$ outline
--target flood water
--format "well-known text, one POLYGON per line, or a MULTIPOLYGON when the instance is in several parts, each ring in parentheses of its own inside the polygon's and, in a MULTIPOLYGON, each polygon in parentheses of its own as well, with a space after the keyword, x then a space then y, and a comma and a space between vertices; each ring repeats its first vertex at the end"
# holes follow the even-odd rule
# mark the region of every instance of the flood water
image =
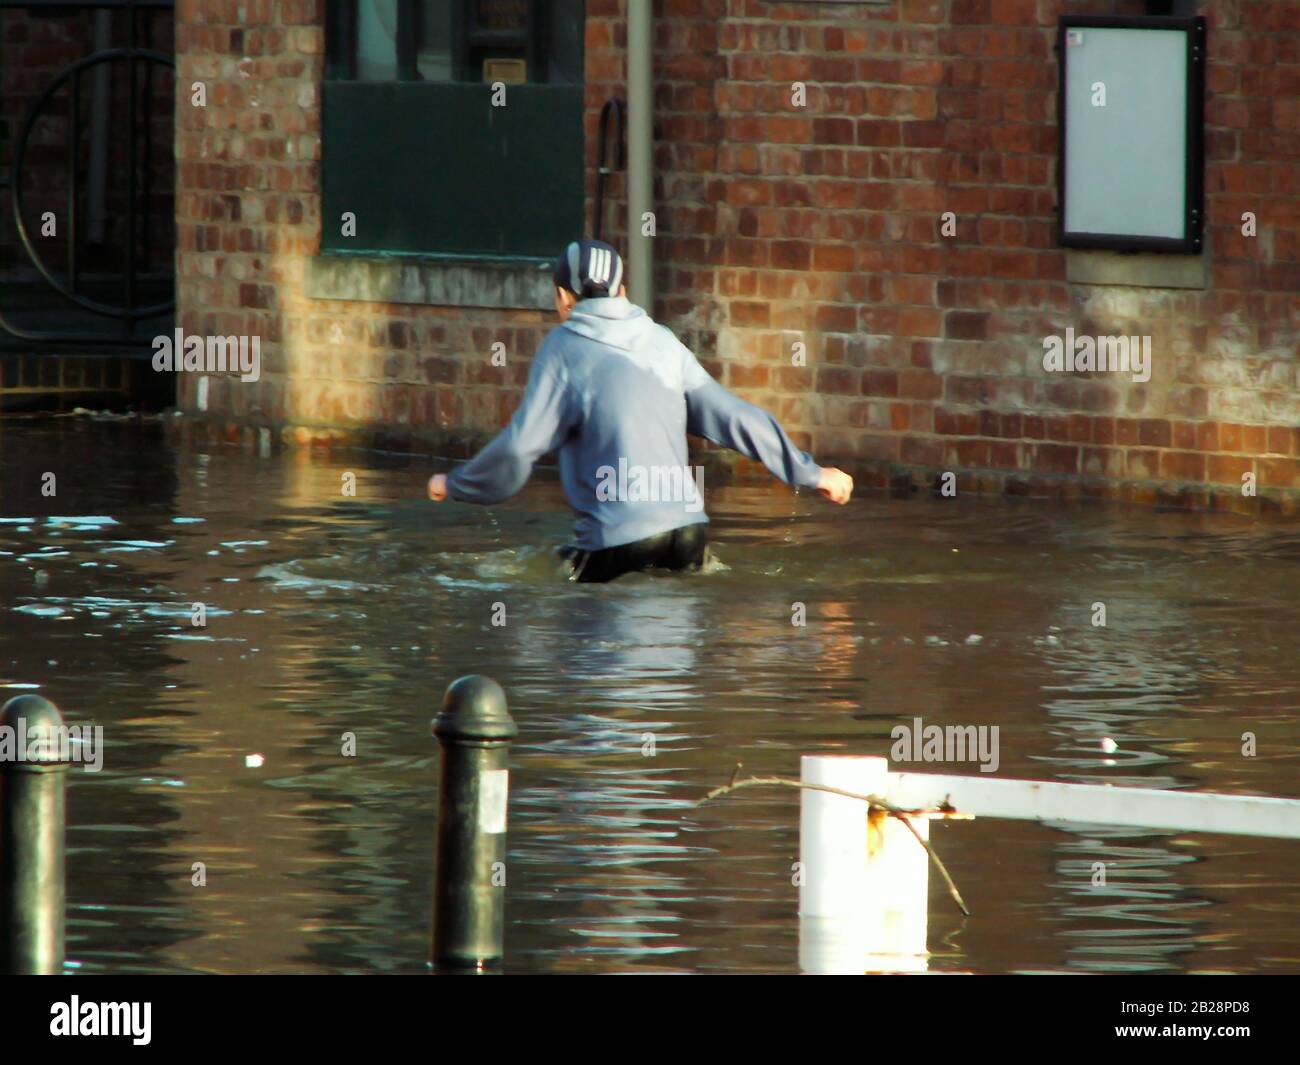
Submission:
MULTIPOLYGON (((521 734, 511 756, 506 970, 518 972, 798 972, 798 792, 755 788, 698 808, 691 804, 743 762, 745 774, 798 777, 800 753, 888 754, 891 727, 909 722, 1000 727, 999 776, 1300 797, 1300 530, 1283 522, 1039 502, 866 496, 841 509, 777 486, 708 489, 719 566, 700 576, 631 577, 606 586, 561 581, 549 556, 571 525, 556 483, 537 479, 516 500, 491 510, 426 502, 427 461, 375 454, 175 449, 148 429, 67 422, 5 425, 0 438, 0 699, 35 690, 56 701, 70 722, 104 726, 104 771, 69 773, 68 968, 89 972, 424 972, 428 957, 437 760, 429 725, 450 679, 481 671, 504 685, 521 734), (1242 756, 1243 732, 1256 734, 1258 754, 1242 756), (793 603, 806 604, 807 625, 791 625, 793 603), (55 496, 41 494, 43 473, 57 475, 55 496), (193 603, 205 604, 206 627, 192 625, 193 603), (344 733, 356 735, 356 756, 342 755, 344 733)), ((931 838, 973 912, 963 920, 932 875, 929 926, 930 971, 1276 972, 1300 970, 1300 844, 1292 841, 982 820, 935 825, 931 838), (1106 887, 1091 884, 1096 861, 1107 863, 1106 887)), ((910 768, 976 773, 977 765, 910 768)))

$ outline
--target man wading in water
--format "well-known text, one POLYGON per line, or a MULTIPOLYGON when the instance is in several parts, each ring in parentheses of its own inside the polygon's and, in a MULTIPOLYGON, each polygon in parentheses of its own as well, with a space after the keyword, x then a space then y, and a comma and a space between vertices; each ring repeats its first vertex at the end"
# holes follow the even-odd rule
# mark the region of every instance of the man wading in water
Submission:
POLYGON ((688 432, 760 461, 784 483, 815 489, 834 503, 847 503, 854 481, 840 469, 821 467, 795 446, 771 414, 736 397, 715 381, 670 331, 627 300, 622 261, 614 247, 596 240, 573 241, 554 263, 555 305, 562 324, 548 334, 535 355, 522 402, 509 424, 468 463, 428 481, 428 498, 493 505, 523 488, 537 459, 557 448, 562 487, 577 518, 574 544, 561 550, 574 581, 609 581, 631 571, 651 569, 696 570, 704 563, 707 518, 686 458, 688 432))

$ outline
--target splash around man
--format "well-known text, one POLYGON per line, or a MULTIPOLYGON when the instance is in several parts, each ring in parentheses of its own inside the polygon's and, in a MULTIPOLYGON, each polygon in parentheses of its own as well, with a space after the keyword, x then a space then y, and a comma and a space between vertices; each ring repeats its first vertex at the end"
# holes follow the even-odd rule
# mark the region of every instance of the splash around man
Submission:
POLYGON ((555 304, 561 324, 548 334, 535 355, 523 399, 509 424, 468 463, 428 481, 428 498, 483 504, 499 503, 522 489, 539 457, 556 450, 563 489, 576 517, 574 544, 562 549, 573 581, 607 581, 636 570, 694 570, 703 566, 707 519, 687 458, 687 432, 760 461, 784 483, 815 489, 832 502, 844 505, 852 495, 853 479, 839 469, 819 466, 809 454, 798 449, 772 415, 730 393, 711 377, 676 337, 626 298, 622 261, 614 247, 597 240, 572 241, 554 264, 555 304))

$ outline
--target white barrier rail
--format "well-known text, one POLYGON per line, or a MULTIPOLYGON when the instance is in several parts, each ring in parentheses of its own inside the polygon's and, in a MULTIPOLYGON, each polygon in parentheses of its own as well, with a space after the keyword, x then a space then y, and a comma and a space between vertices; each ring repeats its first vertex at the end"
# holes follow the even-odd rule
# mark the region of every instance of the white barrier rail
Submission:
POLYGON ((930 808, 949 802, 957 811, 977 816, 1050 822, 1069 822, 1180 831, 1300 839, 1300 800, 1199 792, 1185 792, 1117 786, 1090 785, 935 774, 889 772, 883 797, 901 808, 930 808))
MULTIPOLYGON (((897 818, 869 813, 863 800, 806 788, 801 793, 800 856, 800 965, 805 972, 923 971, 927 966, 929 858, 924 849, 897 818)), ((1058 823, 1096 824, 1162 830, 1300 839, 1300 800, 1097 785, 1086 785, 921 773, 891 773, 886 757, 804 755, 801 776, 803 783, 875 796, 903 809, 932 810, 950 807, 956 814, 1058 823)), ((910 819, 923 838, 928 838, 929 821, 940 814, 922 814, 910 819)))

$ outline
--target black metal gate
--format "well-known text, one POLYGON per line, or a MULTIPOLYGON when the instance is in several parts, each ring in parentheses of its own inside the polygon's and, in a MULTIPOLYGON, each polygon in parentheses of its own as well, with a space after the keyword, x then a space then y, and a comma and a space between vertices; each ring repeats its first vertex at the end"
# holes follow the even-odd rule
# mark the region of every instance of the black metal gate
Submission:
POLYGON ((0 201, 0 354, 147 357, 153 336, 170 333, 174 325, 174 115, 173 0, 95 0, 74 4, 35 0, 0 0, 0 201))

